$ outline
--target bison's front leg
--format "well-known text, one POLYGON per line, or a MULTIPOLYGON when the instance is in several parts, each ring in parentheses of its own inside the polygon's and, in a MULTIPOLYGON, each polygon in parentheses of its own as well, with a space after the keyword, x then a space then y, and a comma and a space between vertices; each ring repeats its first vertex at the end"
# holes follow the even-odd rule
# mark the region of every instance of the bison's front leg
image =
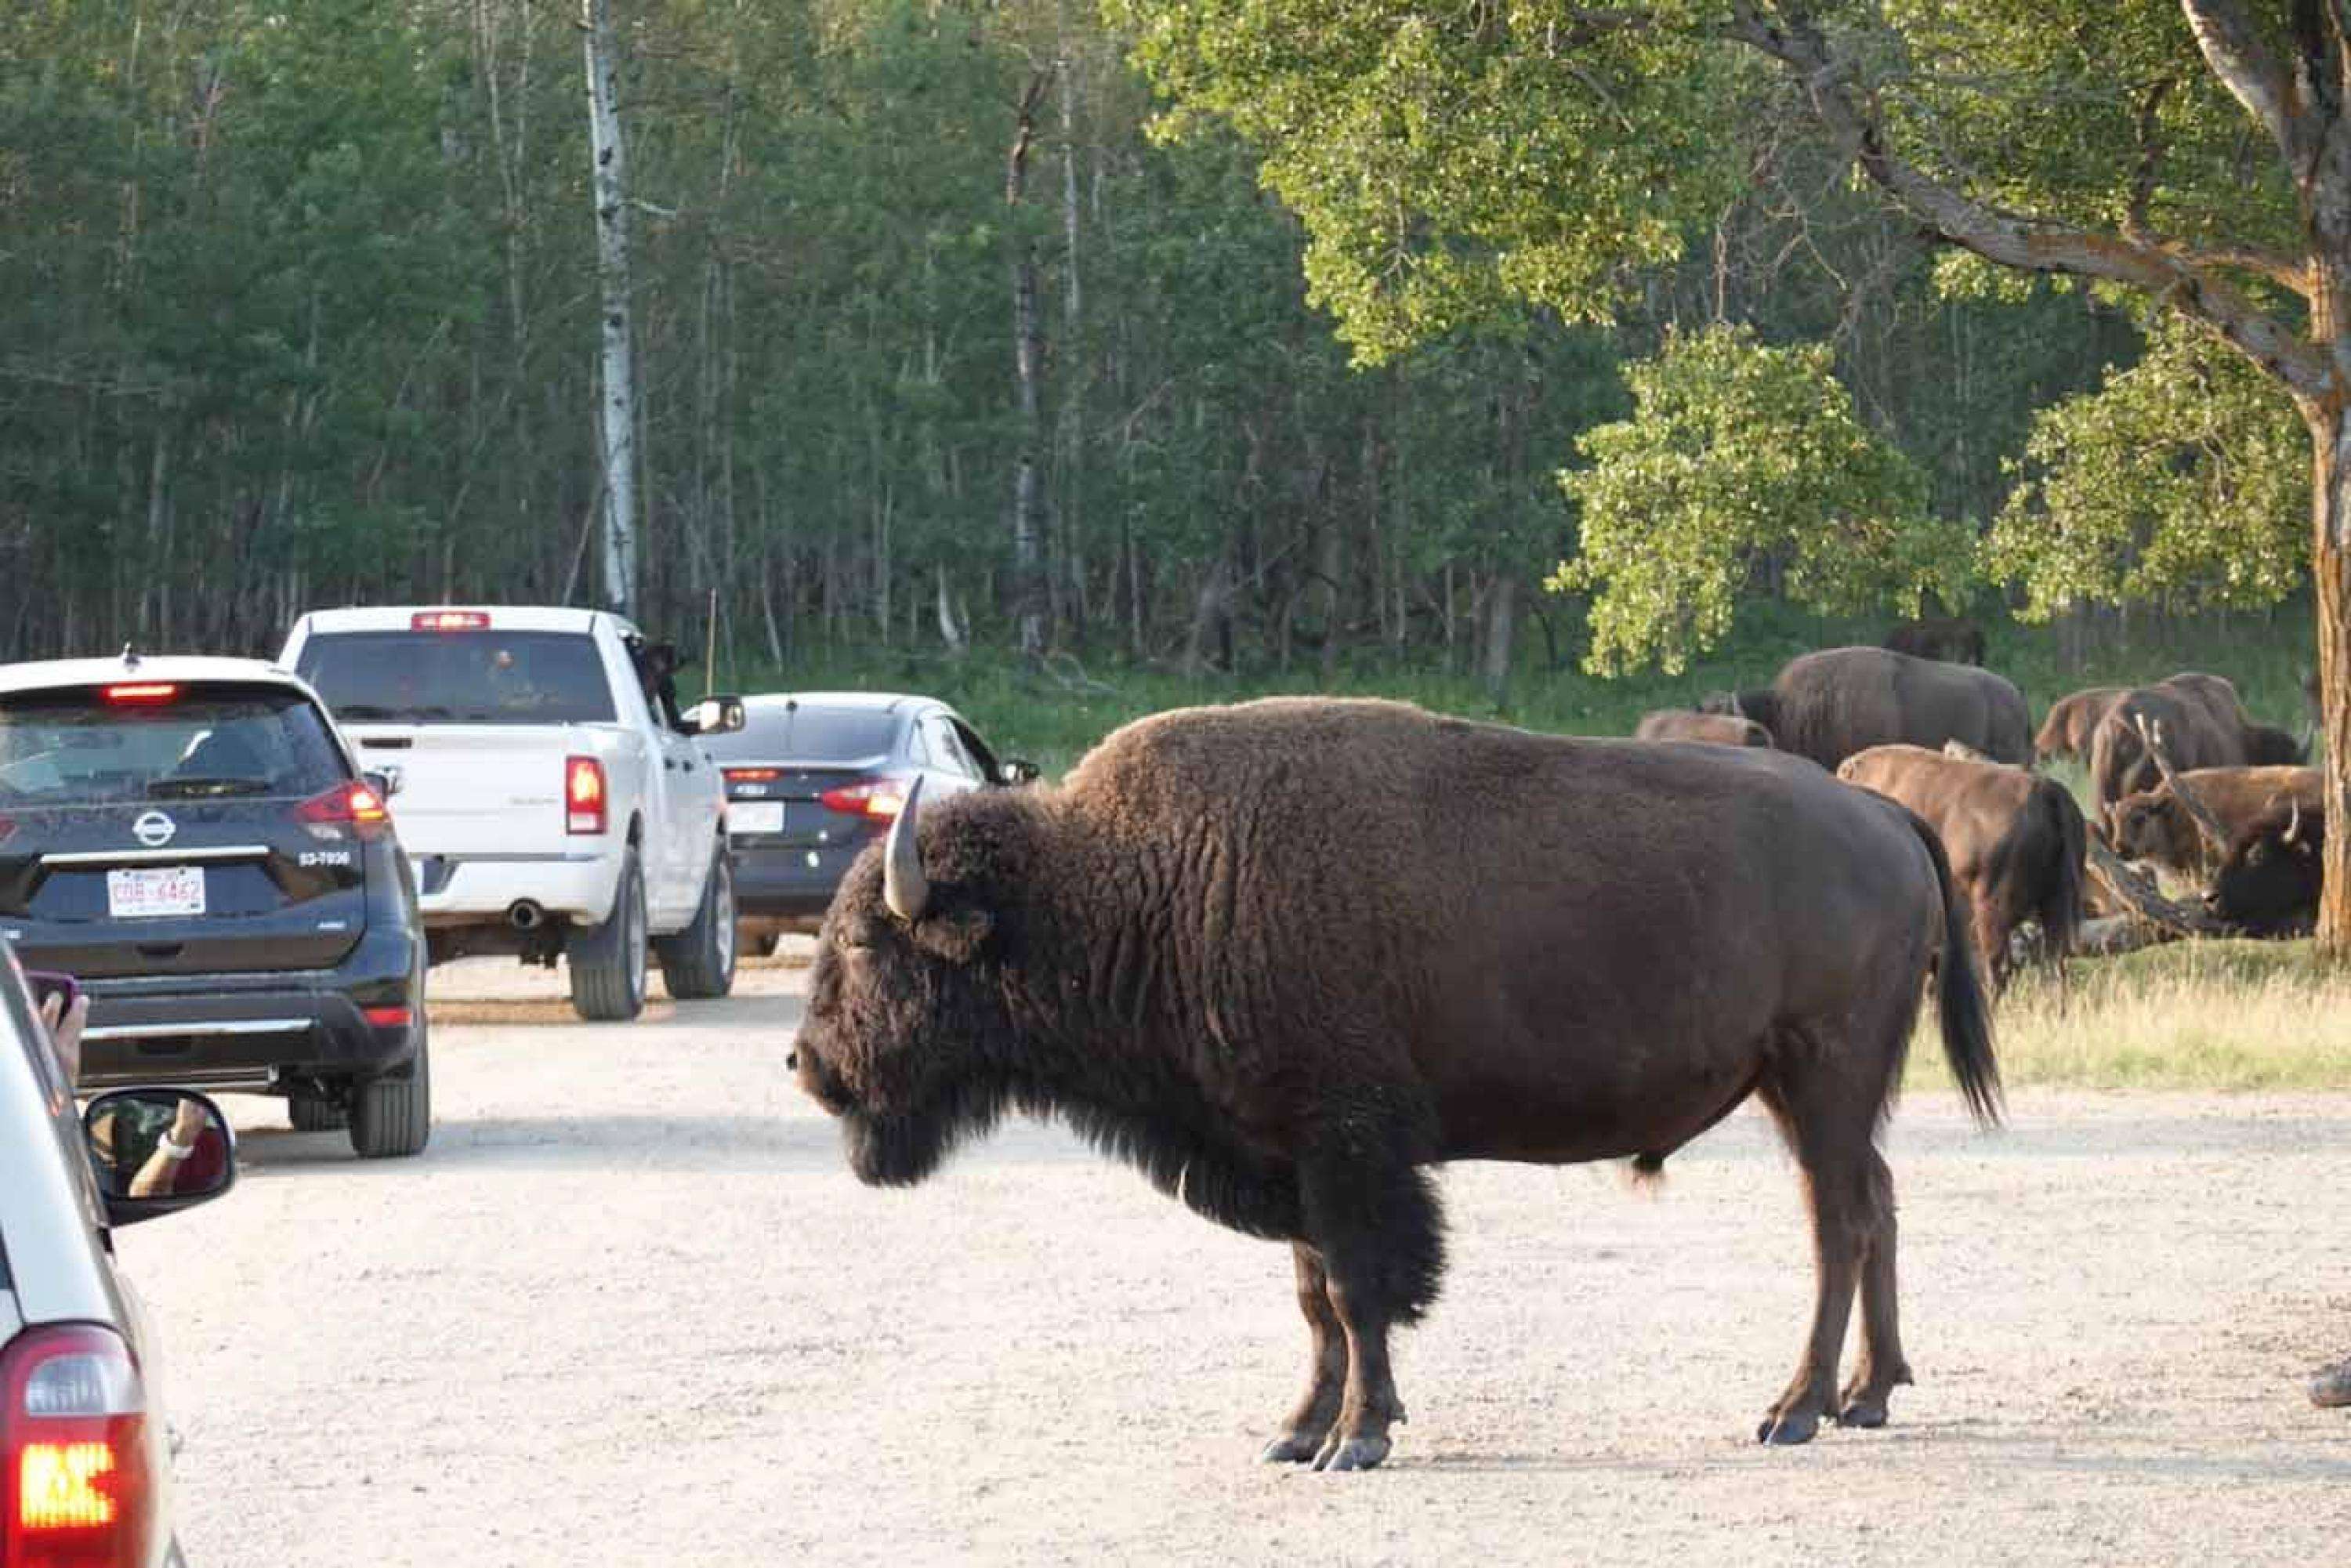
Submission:
POLYGON ((1308 1386, 1281 1432, 1265 1448, 1260 1458, 1267 1462, 1305 1463, 1317 1458, 1341 1410, 1350 1361, 1345 1332, 1328 1296, 1326 1270, 1319 1254, 1304 1241, 1292 1241, 1298 1301, 1310 1330, 1311 1352, 1308 1386))
POLYGON ((1368 1469, 1379 1464, 1390 1451, 1389 1426, 1405 1417, 1389 1367, 1388 1333, 1392 1324, 1413 1322, 1435 1297, 1443 1269, 1440 1210, 1429 1181, 1412 1163, 1406 1139, 1357 1124, 1340 1145, 1302 1164, 1301 1183, 1306 1233, 1322 1260, 1328 1301, 1344 1333, 1349 1364, 1339 1412, 1313 1461, 1317 1470, 1368 1469))

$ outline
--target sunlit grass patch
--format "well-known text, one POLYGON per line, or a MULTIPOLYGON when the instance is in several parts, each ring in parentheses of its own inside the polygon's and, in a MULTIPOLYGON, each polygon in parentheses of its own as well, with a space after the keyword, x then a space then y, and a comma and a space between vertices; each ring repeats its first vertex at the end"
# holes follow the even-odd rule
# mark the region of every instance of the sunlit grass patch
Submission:
MULTIPOLYGON (((2070 996, 2040 972, 2021 976, 1997 1009, 1997 1052, 2004 1080, 2011 1085, 2251 1091, 2351 1089, 2351 969, 2318 965, 2309 942, 2202 941, 2166 945, 2115 959, 2076 959, 2069 967, 2070 996)), ((1928 1009, 1913 1046, 1908 1082, 1920 1086, 1948 1086, 1950 1081, 1928 1009)))

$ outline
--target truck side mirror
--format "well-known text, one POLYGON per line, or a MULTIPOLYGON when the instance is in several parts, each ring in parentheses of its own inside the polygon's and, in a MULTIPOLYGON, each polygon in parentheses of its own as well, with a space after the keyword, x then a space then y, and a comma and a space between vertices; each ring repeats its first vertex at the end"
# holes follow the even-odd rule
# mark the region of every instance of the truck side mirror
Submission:
POLYGON ((738 732, 744 728, 747 722, 747 713, 743 697, 734 695, 707 696, 688 709, 681 717, 686 733, 705 737, 738 732))

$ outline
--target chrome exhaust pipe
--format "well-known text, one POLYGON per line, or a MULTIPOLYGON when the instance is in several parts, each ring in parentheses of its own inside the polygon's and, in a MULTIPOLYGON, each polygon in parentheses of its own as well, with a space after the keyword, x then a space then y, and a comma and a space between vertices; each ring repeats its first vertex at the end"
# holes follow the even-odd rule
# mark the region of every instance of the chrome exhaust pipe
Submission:
POLYGON ((507 919, 512 928, 519 932, 530 932, 544 924, 546 917, 543 908, 533 900, 517 900, 507 912, 507 919))

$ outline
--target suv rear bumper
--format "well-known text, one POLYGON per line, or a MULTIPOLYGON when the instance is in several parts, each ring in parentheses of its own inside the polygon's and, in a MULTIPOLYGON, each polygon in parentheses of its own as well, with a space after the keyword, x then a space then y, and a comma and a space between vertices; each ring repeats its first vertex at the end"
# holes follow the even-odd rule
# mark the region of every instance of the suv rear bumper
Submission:
POLYGON ((135 1082, 251 1090, 279 1088, 288 1080, 360 1080, 397 1073, 414 1061, 423 1031, 422 964, 416 942, 404 935, 365 940, 335 970, 147 977, 86 981, 91 1013, 83 1036, 79 1088, 89 1091, 135 1082), (366 1009, 407 1009, 406 1022, 371 1024, 366 1009))

